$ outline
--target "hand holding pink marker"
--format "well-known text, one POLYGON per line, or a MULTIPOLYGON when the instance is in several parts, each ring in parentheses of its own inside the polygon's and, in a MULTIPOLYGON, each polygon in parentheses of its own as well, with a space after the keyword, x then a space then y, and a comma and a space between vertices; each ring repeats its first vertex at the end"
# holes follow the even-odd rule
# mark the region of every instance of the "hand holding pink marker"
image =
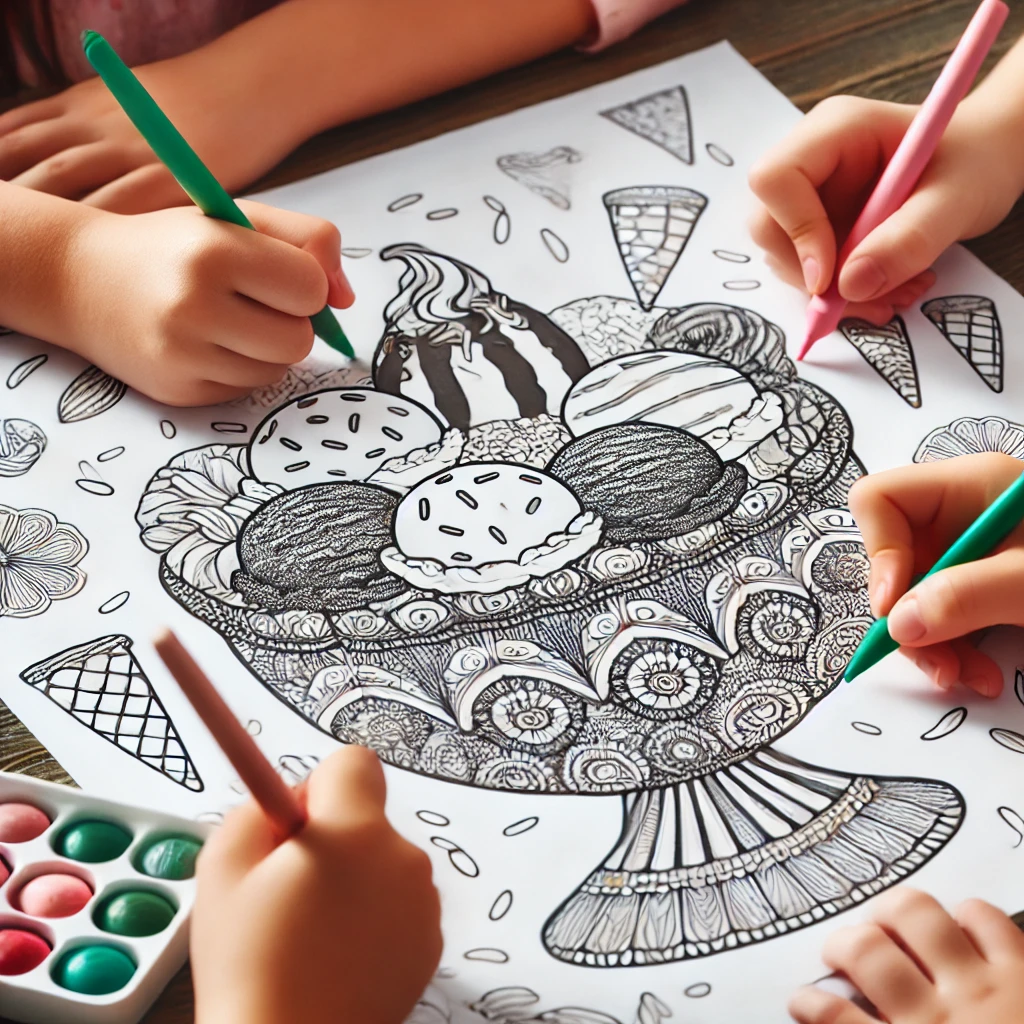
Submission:
POLYGON ((811 299, 807 313, 805 340, 797 358, 802 361, 816 341, 835 330, 841 320, 847 304, 839 293, 838 284, 840 270, 852 252, 870 233, 898 210, 910 196, 931 158, 958 105, 968 92, 1009 13, 1007 5, 1000 0, 984 0, 975 14, 881 176, 840 250, 833 279, 826 292, 811 299))

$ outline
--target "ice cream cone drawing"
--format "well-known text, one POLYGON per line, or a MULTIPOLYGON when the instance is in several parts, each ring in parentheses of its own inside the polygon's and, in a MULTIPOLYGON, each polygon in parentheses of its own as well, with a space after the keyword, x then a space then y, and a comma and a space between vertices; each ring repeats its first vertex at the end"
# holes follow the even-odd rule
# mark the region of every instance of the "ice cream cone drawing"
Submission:
POLYGON ((601 112, 602 116, 640 137, 653 143, 688 164, 693 164, 692 126, 688 98, 685 87, 677 86, 641 98, 601 112))
POLYGON ((566 146, 559 146, 542 153, 525 152, 498 156, 497 167, 507 175, 559 209, 568 211, 571 206, 570 183, 570 169, 572 165, 579 163, 582 157, 576 150, 566 146))
POLYGON ((680 257, 694 228, 709 200, 701 194, 689 189, 671 186, 638 186, 605 193, 604 201, 621 258, 640 304, 645 311, 651 309, 680 257))
POLYGON ((204 786, 167 711, 132 651, 132 640, 125 635, 111 635, 72 647, 27 668, 21 674, 22 680, 37 689, 88 729, 176 783, 196 792, 202 791, 204 786))
POLYGON ((920 388, 913 348, 902 317, 896 316, 886 324, 877 326, 867 321, 853 318, 844 320, 840 323, 841 332, 867 362, 907 404, 914 408, 921 408, 920 388))
POLYGON ((921 306, 922 312, 969 363, 992 391, 1001 393, 1003 386, 1003 344, 1001 324, 993 301, 983 296, 967 295, 955 295, 931 299, 921 306))

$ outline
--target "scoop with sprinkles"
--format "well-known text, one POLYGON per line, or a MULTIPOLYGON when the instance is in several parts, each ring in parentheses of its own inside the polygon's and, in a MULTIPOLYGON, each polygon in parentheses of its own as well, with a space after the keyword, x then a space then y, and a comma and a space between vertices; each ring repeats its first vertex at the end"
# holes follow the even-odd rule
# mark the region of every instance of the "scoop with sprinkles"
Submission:
POLYGON ((523 552, 544 542, 549 535, 562 530, 584 510, 570 489, 543 472, 516 465, 499 463, 464 464, 421 483, 400 505, 396 515, 395 534, 398 547, 407 558, 431 558, 447 566, 477 566, 500 561, 516 561, 523 552))
POLYGON ((426 409, 407 399, 366 388, 345 388, 322 391, 296 399, 258 425, 249 446, 250 464, 254 477, 265 483, 274 483, 288 490, 320 483, 365 481, 387 461, 439 442, 443 427, 426 409))

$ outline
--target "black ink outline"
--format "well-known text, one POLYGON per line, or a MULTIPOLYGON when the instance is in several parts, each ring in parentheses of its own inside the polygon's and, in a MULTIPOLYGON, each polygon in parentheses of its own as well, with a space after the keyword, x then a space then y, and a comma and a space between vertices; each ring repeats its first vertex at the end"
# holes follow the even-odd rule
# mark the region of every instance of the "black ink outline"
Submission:
POLYGON ((957 730, 964 722, 968 715, 967 707, 961 706, 949 710, 929 729, 919 736, 921 740, 932 742, 944 738, 957 730))
POLYGON ((921 391, 914 349, 904 321, 901 316, 894 316, 887 324, 879 326, 862 319, 850 318, 841 321, 839 328, 845 337, 874 371, 912 408, 921 408, 921 391))
POLYGON ((882 729, 872 723, 860 721, 853 721, 850 726, 862 734, 874 737, 882 735, 882 729))
POLYGON ((1024 734, 1012 730, 1001 728, 994 728, 989 730, 989 734, 992 739, 1001 746, 1010 751, 1015 753, 1024 754, 1024 734))
POLYGON ((0 591, 4 595, 15 592, 25 595, 29 586, 36 592, 38 599, 34 605, 13 609, 0 605, 0 617, 26 618, 45 613, 55 600, 65 600, 78 594, 87 583, 87 575, 79 565, 89 551, 89 541, 73 524, 59 521, 53 513, 39 508, 16 509, 0 503, 0 552, 4 556, 0 571, 0 583, 6 573, 15 573, 17 584, 3 586, 0 591), (39 558, 32 553, 51 545, 56 534, 61 534, 71 557, 63 554, 60 561, 44 561, 41 567, 39 558), (31 528, 33 545, 26 549, 17 535, 17 523, 22 519, 37 520, 41 517, 46 522, 45 534, 37 527, 31 528), (46 581, 62 575, 71 583, 62 593, 52 593, 46 586, 46 581), (14 550, 4 550, 13 541, 14 550), (48 571, 55 568, 64 572, 55 573, 48 571))
POLYGON ((707 196, 695 190, 676 186, 641 185, 617 189, 604 193, 603 200, 623 266, 642 308, 648 311, 653 307, 688 244, 709 201, 707 196), (661 219, 660 240, 656 245, 646 239, 653 229, 636 227, 641 218, 653 217, 661 219))
POLYGON ((426 215, 427 221, 440 221, 450 219, 458 215, 458 209, 453 207, 446 207, 429 211, 426 215))
POLYGON ((91 364, 75 378, 66 388, 58 400, 57 415, 61 423, 69 424, 83 421, 102 414, 117 404, 127 392, 127 385, 91 364))
POLYGON ((480 868, 475 859, 461 846, 445 837, 433 836, 430 839, 431 844, 446 852, 450 863, 453 868, 465 877, 470 878, 477 878, 480 874, 480 868))
POLYGON ((684 86, 680 85, 656 92, 600 112, 600 115, 637 136, 656 145, 685 163, 692 165, 694 161, 693 144, 693 127, 688 96, 684 86))
POLYGON ((124 590, 114 595, 98 607, 99 614, 110 614, 118 610, 125 605, 130 598, 130 591, 124 590))
POLYGON ((937 461, 962 455, 989 452, 1002 452, 1024 461, 1024 425, 1011 421, 999 416, 962 417, 932 431, 922 440, 913 457, 915 463, 937 461))
POLYGON ((393 213, 407 208, 421 201, 425 196, 421 193, 410 193, 402 196, 388 204, 387 211, 393 213))
POLYGON ((177 429, 174 423, 171 420, 165 419, 160 420, 160 430, 165 439, 170 440, 174 439, 177 433, 177 429))
POLYGON ((994 301, 984 296, 964 294, 938 297, 929 300, 920 307, 923 314, 970 365, 990 390, 999 393, 1003 391, 1003 336, 999 316, 994 301))
POLYGON ((747 255, 726 250, 716 249, 711 252, 715 257, 724 261, 739 264, 745 264, 751 262, 751 257, 747 255))
POLYGON ((101 463, 114 460, 122 455, 127 449, 123 446, 118 446, 106 450, 97 456, 97 461, 101 463))
POLYGON ((705 143, 705 149, 708 155, 719 164, 726 167, 733 167, 736 161, 721 147, 714 143, 705 143))
POLYGON ((21 418, 0 418, 0 478, 12 478, 24 475, 38 462, 45 450, 48 442, 45 432, 34 422, 21 418))
POLYGON ((540 229, 540 237, 545 247, 551 256, 559 263, 564 264, 568 262, 571 256, 570 250, 567 244, 559 235, 547 227, 540 229))
POLYGON ((493 923, 502 919, 510 912, 514 903, 514 896, 511 890, 507 889, 502 891, 492 904, 491 908, 488 912, 488 917, 493 923))
POLYGON ((1024 819, 1014 809, 1004 805, 997 809, 998 816, 1019 836, 1017 842, 1013 844, 1014 848, 1019 848, 1024 841, 1024 819), (1017 825, 1011 820, 1011 816, 1016 819, 1017 825))
POLYGON ((495 197, 490 195, 483 195, 483 201, 496 215, 492 231, 492 238, 496 245, 504 245, 509 241, 511 233, 511 222, 509 213, 503 203, 495 197))
POLYGON ((502 833, 504 836, 512 838, 525 833, 536 827, 539 823, 539 817, 535 816, 530 816, 513 823, 504 828, 502 833))
POLYGON ((113 496, 115 491, 114 487, 105 481, 96 479, 82 478, 77 478, 75 483, 81 490, 91 495, 101 497, 113 496))
POLYGON ((203 792, 204 785, 170 716, 132 650, 133 641, 124 634, 112 634, 68 648, 23 670, 20 675, 23 681, 39 691, 88 730, 175 783, 193 792, 203 792), (97 658, 106 658, 106 666, 100 671, 93 664, 97 658), (73 674, 70 684, 61 677, 65 671, 73 674), (70 699, 70 705, 56 695, 61 694, 70 699))
POLYGON ((23 361, 16 366, 7 377, 6 384, 7 388, 12 390, 18 387, 33 373, 48 361, 48 354, 39 354, 23 361))
POLYGON ((567 211, 571 209, 571 193, 568 175, 559 171, 582 160, 582 155, 570 146, 558 146, 541 153, 524 152, 499 156, 496 161, 499 170, 560 210, 567 211))
POLYGON ((503 950, 493 947, 477 947, 463 952, 463 958, 472 961, 500 964, 508 963, 510 959, 509 954, 503 950))
POLYGON ((422 822, 432 827, 439 828, 447 827, 451 824, 451 820, 443 814, 425 809, 422 809, 415 812, 416 817, 422 822))

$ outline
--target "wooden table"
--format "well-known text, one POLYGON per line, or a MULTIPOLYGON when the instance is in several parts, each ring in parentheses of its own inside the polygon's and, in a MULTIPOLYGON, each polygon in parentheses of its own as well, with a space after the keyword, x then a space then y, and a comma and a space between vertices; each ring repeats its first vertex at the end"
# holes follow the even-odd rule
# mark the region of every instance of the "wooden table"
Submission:
MULTIPOLYGON (((977 0, 691 0, 688 6, 658 21, 629 41, 596 58, 567 51, 417 105, 325 133, 302 146, 253 190, 279 185, 626 74, 726 38, 799 107, 806 111, 828 95, 842 92, 891 101, 919 102, 925 95, 977 5, 977 0)), ((967 246, 1017 289, 1024 292, 1024 205, 1022 201, 997 230, 967 246)), ((56 781, 71 781, 63 770, 0 703, 0 769, 23 771, 56 781)), ((190 979, 186 968, 145 1018, 146 1024, 181 1024, 192 1020, 190 979)), ((1011 0, 1011 17, 988 63, 992 64, 1024 30, 1024 1, 1011 0)))

